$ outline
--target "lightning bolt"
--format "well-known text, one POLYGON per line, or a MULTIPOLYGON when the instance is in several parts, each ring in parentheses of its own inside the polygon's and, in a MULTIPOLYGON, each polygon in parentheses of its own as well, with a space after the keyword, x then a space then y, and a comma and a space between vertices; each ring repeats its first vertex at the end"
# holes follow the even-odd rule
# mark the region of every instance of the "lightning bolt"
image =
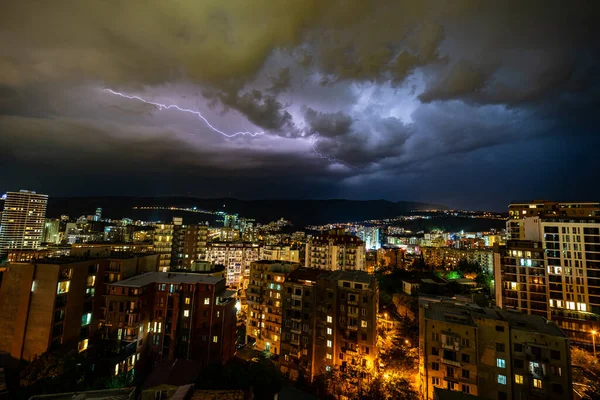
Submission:
POLYGON ((203 121, 211 130, 224 136, 230 138, 242 135, 247 135, 253 137, 259 136, 264 134, 264 132, 243 132, 243 131, 232 133, 227 133, 220 130, 212 125, 199 111, 190 109, 183 108, 175 104, 165 104, 159 103, 145 99, 139 96, 125 94, 108 88, 107 87, 104 91, 116 96, 145 103, 156 107, 160 110, 164 110, 173 109, 195 115, 203 121))
POLYGON ((315 154, 317 154, 321 159, 325 159, 331 163, 335 163, 342 164, 350 168, 358 170, 360 172, 364 172, 367 168, 361 168, 355 165, 351 164, 347 162, 320 152, 317 150, 315 145, 319 137, 319 132, 311 134, 308 140, 315 154))
MULTIPOLYGON (((227 133, 220 130, 211 124, 199 111, 191 109, 183 108, 175 104, 164 104, 145 99, 139 96, 134 95, 130 95, 113 90, 109 88, 105 88, 104 91, 113 95, 127 99, 145 103, 156 107, 160 110, 167 110, 172 109, 195 115, 203 121, 211 130, 224 136, 230 138, 242 135, 245 136, 245 135, 253 137, 262 135, 266 132, 255 132, 243 131, 232 133, 227 133)), ((364 173, 365 169, 320 152, 316 148, 316 143, 319 137, 319 133, 313 133, 308 140, 315 154, 331 163, 338 163, 359 171, 364 173)))

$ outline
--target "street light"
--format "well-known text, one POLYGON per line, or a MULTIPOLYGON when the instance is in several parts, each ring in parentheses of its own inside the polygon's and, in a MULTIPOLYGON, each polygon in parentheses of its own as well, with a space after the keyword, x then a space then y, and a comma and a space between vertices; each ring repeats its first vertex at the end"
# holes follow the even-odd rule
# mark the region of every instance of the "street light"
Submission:
POLYGON ((596 356, 596 352, 595 337, 597 333, 596 329, 591 331, 592 336, 593 346, 593 352, 595 358, 596 356))

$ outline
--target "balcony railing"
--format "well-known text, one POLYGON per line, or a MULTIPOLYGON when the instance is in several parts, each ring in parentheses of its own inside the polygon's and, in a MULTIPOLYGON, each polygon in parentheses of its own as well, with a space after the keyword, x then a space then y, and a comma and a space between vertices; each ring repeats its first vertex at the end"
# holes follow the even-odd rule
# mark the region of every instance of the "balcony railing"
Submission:
POLYGON ((460 350, 458 343, 450 344, 442 343, 442 348, 447 349, 458 351, 460 350))
POLYGON ((447 359, 443 358, 441 358, 441 362, 445 364, 451 365, 459 367, 461 366, 460 362, 447 359))

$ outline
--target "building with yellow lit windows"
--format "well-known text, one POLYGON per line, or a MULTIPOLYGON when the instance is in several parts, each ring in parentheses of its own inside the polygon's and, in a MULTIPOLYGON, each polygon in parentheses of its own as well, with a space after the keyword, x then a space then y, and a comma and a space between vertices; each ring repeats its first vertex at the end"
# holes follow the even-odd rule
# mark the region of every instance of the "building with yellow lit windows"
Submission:
POLYGON ((284 297, 283 287, 288 275, 300 266, 300 264, 282 261, 264 260, 251 263, 250 268, 250 275, 246 295, 248 307, 247 325, 246 329, 247 341, 255 343, 255 350, 267 351, 276 355, 280 354, 281 346, 282 309, 284 297))

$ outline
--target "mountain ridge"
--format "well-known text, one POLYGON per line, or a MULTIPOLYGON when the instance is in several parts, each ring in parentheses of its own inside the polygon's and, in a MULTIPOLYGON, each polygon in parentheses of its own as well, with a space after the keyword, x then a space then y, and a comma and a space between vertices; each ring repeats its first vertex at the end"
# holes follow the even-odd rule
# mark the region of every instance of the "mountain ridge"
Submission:
POLYGON ((232 198, 204 198, 180 196, 164 196, 160 197, 138 196, 87 196, 83 197, 49 197, 47 217, 58 217, 63 214, 68 214, 72 217, 94 214, 96 207, 102 207, 104 216, 115 219, 126 217, 152 221, 168 221, 170 215, 184 217, 184 223, 193 223, 210 219, 208 214, 165 210, 134 210, 133 207, 166 207, 171 206, 183 208, 196 207, 200 210, 216 212, 221 211, 239 215, 246 218, 252 218, 261 223, 272 221, 282 217, 289 220, 295 225, 300 224, 309 225, 390 218, 408 213, 412 210, 434 209, 447 209, 447 207, 430 203, 409 201, 367 200, 327 199, 277 199, 243 200, 232 198))

